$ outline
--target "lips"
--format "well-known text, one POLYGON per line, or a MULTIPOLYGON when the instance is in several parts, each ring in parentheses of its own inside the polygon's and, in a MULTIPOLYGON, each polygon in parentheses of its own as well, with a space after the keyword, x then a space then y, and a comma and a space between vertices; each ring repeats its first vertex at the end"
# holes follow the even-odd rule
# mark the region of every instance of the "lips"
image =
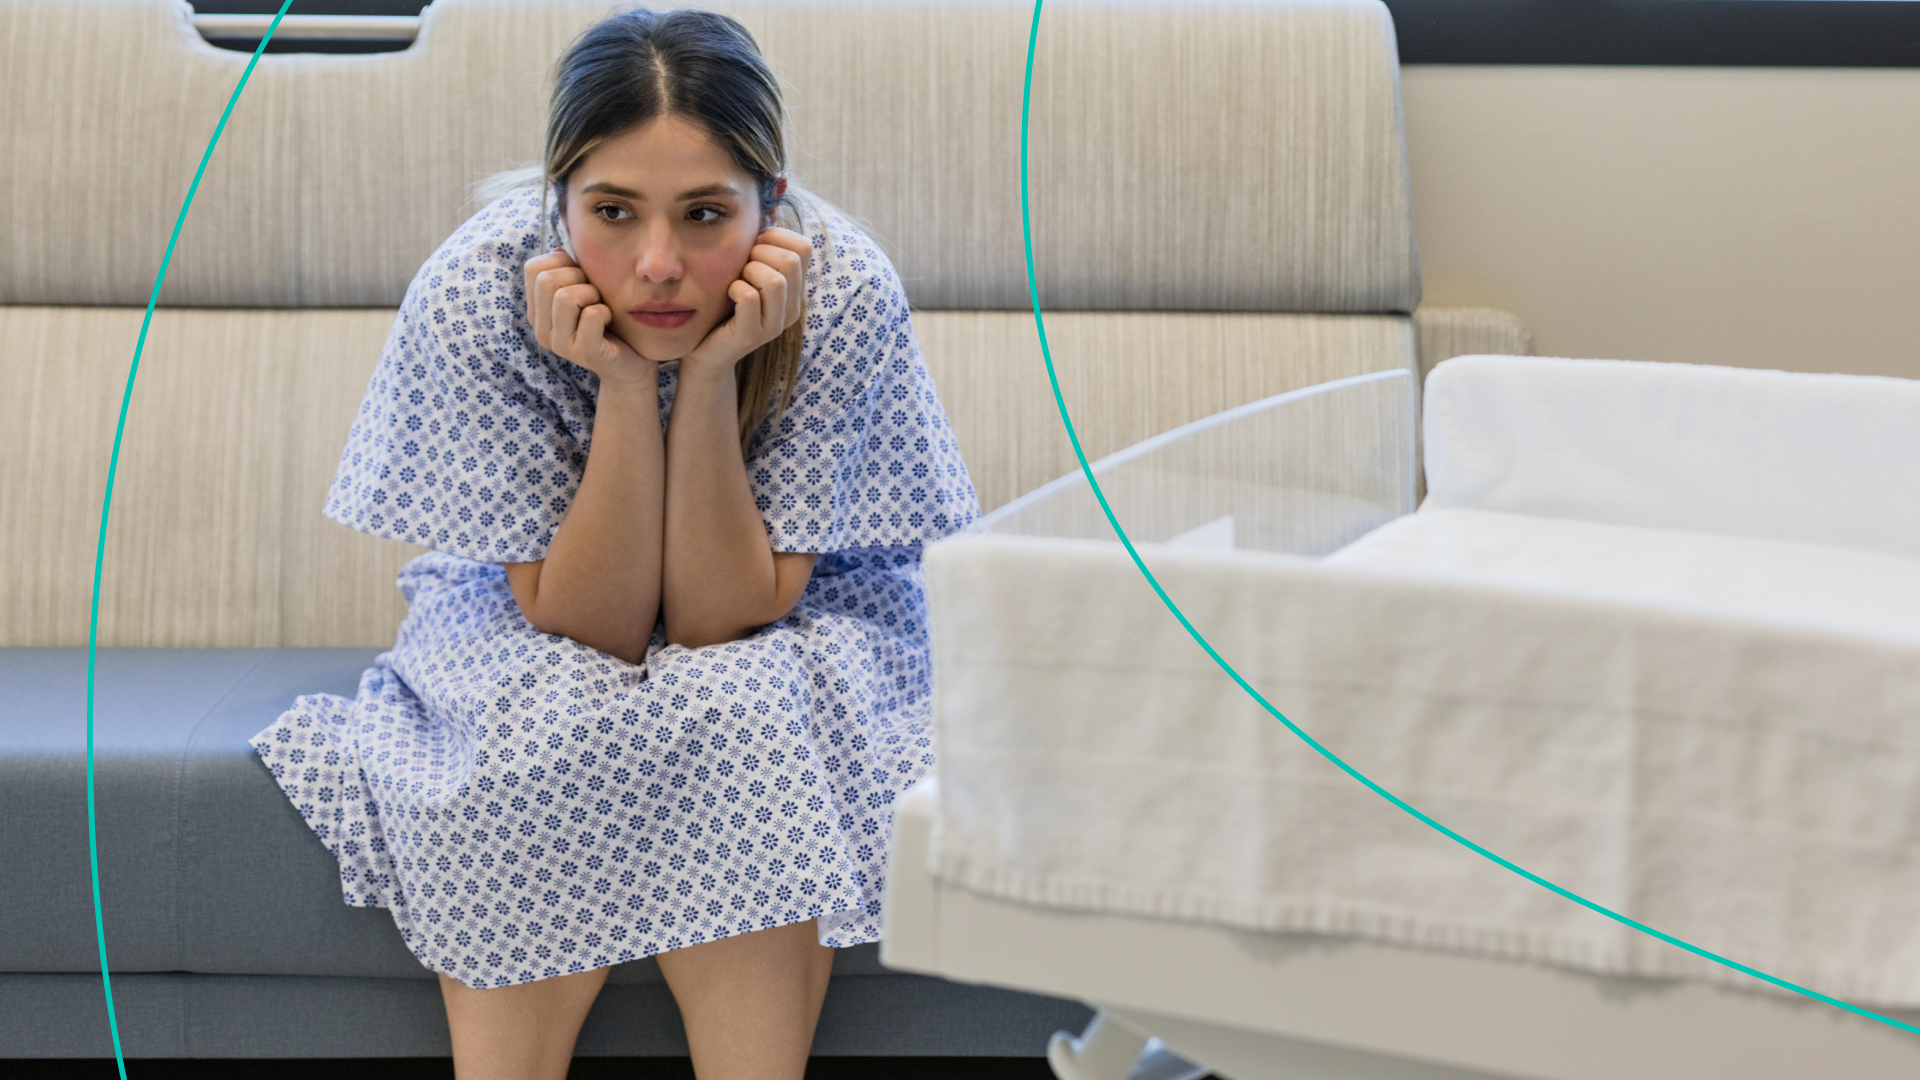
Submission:
POLYGON ((643 326, 655 329, 674 329, 686 325, 696 313, 691 309, 666 305, 650 305, 633 308, 629 312, 643 326))

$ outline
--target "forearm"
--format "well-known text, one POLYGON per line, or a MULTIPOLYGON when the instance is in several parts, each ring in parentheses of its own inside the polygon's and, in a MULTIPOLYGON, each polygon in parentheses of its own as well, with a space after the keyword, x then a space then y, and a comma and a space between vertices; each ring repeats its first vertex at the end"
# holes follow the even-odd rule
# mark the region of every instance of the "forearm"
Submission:
POLYGON ((633 663, 642 658, 659 615, 663 542, 665 452, 656 385, 644 382, 601 385, 590 452, 580 486, 542 561, 508 566, 509 580, 523 613, 536 628, 571 639, 633 663))
POLYGON ((774 553, 747 477, 737 434, 735 383, 731 369, 690 378, 684 365, 667 438, 666 506, 661 599, 668 641, 693 648, 738 639, 754 628, 781 618, 792 608, 812 571, 813 556, 774 553))

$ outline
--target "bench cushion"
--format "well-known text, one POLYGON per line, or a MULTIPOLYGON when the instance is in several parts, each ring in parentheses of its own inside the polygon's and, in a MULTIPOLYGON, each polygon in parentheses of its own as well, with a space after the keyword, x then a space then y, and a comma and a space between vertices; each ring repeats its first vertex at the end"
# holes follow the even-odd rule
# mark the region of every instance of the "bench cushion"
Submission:
MULTIPOLYGON (((246 743, 300 693, 351 693, 379 650, 360 648, 268 648, 264 649, 102 649, 96 675, 95 772, 101 883, 109 964, 113 970, 433 978, 405 947, 386 910, 345 906, 336 865, 246 743)), ((86 972, 98 968, 87 846, 85 756, 86 650, 78 648, 0 648, 0 896, 0 972, 86 972)), ((844 974, 880 972, 874 946, 843 950, 835 971, 844 974)), ((616 966, 614 982, 658 981, 657 965, 650 960, 616 966)))

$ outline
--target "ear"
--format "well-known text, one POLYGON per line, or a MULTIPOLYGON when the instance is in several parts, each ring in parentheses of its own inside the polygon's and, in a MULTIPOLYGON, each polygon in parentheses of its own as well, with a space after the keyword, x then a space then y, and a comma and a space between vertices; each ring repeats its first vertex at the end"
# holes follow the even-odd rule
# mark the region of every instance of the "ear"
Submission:
POLYGON ((772 202, 763 210, 766 227, 771 227, 775 217, 779 201, 785 196, 788 188, 788 178, 783 175, 776 179, 772 193, 772 202))

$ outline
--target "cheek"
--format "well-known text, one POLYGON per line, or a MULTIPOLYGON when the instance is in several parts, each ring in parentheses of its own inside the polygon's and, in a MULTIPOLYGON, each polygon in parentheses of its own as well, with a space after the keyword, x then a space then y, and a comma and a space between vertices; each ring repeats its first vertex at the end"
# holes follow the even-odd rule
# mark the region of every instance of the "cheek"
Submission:
POLYGON ((619 272, 625 263, 624 254, 614 247, 599 241, 589 235, 584 236, 576 232, 571 234, 578 265, 587 275, 591 283, 604 288, 614 283, 620 276, 619 272))
MULTIPOLYGON (((591 283, 603 289, 613 285, 618 281, 625 253, 609 242, 605 230, 598 227, 601 223, 591 215, 581 213, 576 201, 565 211, 565 221, 576 262, 587 275, 591 283)), ((554 238, 555 247, 558 248, 558 239, 554 238)))
POLYGON ((727 292, 733 281, 740 279, 742 271, 748 260, 751 247, 751 242, 743 246, 698 254, 689 260, 688 276, 713 303, 726 307, 732 304, 727 292))

